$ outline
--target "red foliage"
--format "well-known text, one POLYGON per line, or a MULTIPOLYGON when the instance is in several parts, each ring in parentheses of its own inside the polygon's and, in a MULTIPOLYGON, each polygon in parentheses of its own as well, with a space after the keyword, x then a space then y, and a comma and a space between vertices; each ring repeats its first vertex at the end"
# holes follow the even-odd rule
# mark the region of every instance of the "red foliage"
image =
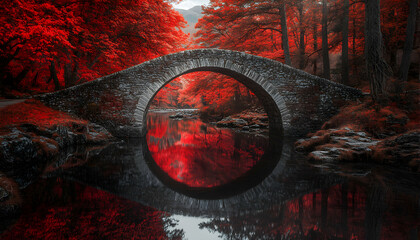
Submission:
POLYGON ((179 29, 186 24, 181 15, 173 9, 167 1, 161 0, 128 1, 114 0, 76 1, 26 0, 12 0, 0 7, 0 59, 2 63, 0 67, 2 88, 6 87, 36 90, 51 90, 69 86, 115 72, 158 56, 170 53, 181 49, 181 45, 187 42, 187 36, 179 29))
POLYGON ((396 133, 401 133, 413 129, 420 128, 420 122, 418 116, 420 113, 419 109, 409 110, 405 110, 399 107, 394 102, 386 106, 382 106, 369 100, 363 102, 350 105, 341 109, 339 114, 336 115, 323 125, 322 129, 336 128, 351 125, 354 130, 363 130, 377 136, 383 134, 392 135, 396 133))
POLYGON ((47 107, 37 100, 27 100, 24 102, 8 106, 0 110, 0 115, 2 120, 0 123, 0 128, 4 128, 7 126, 23 124, 27 123, 36 125, 42 127, 50 127, 54 125, 61 125, 68 126, 74 123, 81 124, 85 124, 88 122, 85 120, 81 120, 67 114, 47 107))
POLYGON ((203 115, 210 115, 225 116, 239 112, 250 107, 262 107, 258 99, 245 85, 230 77, 222 74, 211 72, 193 72, 181 76, 175 79, 163 87, 155 96, 152 103, 151 108, 200 108, 203 115))
MULTIPOLYGON (((320 60, 321 42, 321 20, 322 16, 321 7, 318 1, 302 0, 295 1, 287 0, 283 1, 247 0, 213 0, 208 6, 203 8, 204 17, 200 19, 196 26, 199 30, 196 34, 196 43, 203 47, 213 47, 243 51, 281 61, 285 60, 281 37, 282 33, 279 8, 285 3, 290 51, 293 66, 301 68, 314 74, 320 75, 321 64, 320 60)), ((381 29, 391 66, 397 65, 396 59, 397 51, 403 48, 408 12, 408 3, 404 0, 381 0, 381 29)), ((351 83, 357 87, 367 83, 361 81, 364 52, 364 22, 365 8, 364 1, 350 0, 349 17, 349 36, 348 40, 349 44, 350 72, 353 78, 351 83)), ((328 35, 329 51, 331 55, 331 68, 340 71, 339 55, 341 51, 343 20, 343 0, 337 1, 328 1, 328 35)), ((333 78, 339 79, 338 73, 333 78)))
POLYGON ((38 189, 33 187, 28 190, 33 198, 31 202, 26 202, 23 209, 23 215, 11 228, 0 235, 0 239, 120 239, 168 239, 167 235, 164 229, 164 222, 162 219, 166 214, 149 207, 146 207, 131 201, 117 197, 104 191, 74 183, 70 183, 59 179, 56 183, 46 185, 52 187, 50 191, 42 193, 42 189, 38 189), (65 202, 69 204, 62 204, 65 202))

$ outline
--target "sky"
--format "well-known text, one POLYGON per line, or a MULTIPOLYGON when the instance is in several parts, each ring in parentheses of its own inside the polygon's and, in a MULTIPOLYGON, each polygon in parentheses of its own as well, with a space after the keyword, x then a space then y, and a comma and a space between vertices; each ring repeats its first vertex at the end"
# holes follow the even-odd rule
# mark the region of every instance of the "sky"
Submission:
POLYGON ((209 2, 209 0, 183 0, 178 4, 174 4, 174 6, 175 8, 184 9, 186 10, 198 5, 207 5, 209 2))

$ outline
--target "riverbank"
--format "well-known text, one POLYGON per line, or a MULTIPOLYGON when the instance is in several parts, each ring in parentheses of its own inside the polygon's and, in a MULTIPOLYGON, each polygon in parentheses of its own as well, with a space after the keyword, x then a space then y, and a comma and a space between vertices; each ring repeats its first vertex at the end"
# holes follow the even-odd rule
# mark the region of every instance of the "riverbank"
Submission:
POLYGON ((65 113, 54 110, 45 106, 39 101, 30 99, 25 101, 7 106, 0 109, 0 113, 2 120, 0 124, 0 176, 4 179, 10 179, 7 181, 0 181, 0 192, 2 197, 1 202, 7 201, 9 195, 12 196, 12 191, 8 190, 11 182, 22 188, 27 186, 43 172, 48 165, 57 160, 59 155, 66 153, 65 149, 74 147, 79 145, 88 146, 94 146, 105 145, 115 138, 105 129, 97 124, 91 123, 85 120, 75 118, 65 113))
POLYGON ((211 122, 218 127, 227 128, 237 128, 246 131, 251 131, 268 130, 268 117, 264 110, 260 109, 248 109, 241 112, 224 118, 216 122, 211 122))
POLYGON ((67 165, 77 165, 78 157, 74 154, 75 148, 81 147, 84 153, 91 148, 98 148, 105 147, 109 142, 114 140, 114 137, 104 128, 96 124, 80 119, 71 116, 65 113, 54 110, 45 106, 39 101, 30 99, 30 100, 15 102, 6 105, 0 108, 0 115, 2 120, 0 126, 0 232, 18 217, 21 210, 22 198, 19 190, 25 188, 36 180, 42 174, 58 167, 64 167, 67 165), (65 162, 60 161, 65 158, 65 162))
POLYGON ((220 115, 216 115, 210 116, 200 111, 200 109, 156 109, 149 110, 152 112, 173 112, 173 114, 169 115, 169 118, 181 120, 182 119, 195 119, 200 118, 203 122, 215 125, 219 128, 229 128, 242 131, 249 132, 267 132, 269 127, 268 116, 262 108, 257 108, 247 109, 239 113, 234 114, 224 117, 220 115))
POLYGON ((328 163, 353 162, 376 163, 398 167, 416 172, 420 172, 420 113, 419 106, 415 104, 417 97, 413 101, 412 105, 403 107, 393 103, 383 106, 379 106, 368 99, 363 100, 349 105, 342 108, 341 111, 322 126, 321 130, 308 134, 306 138, 298 140, 295 145, 297 151, 304 153, 313 163, 328 163))

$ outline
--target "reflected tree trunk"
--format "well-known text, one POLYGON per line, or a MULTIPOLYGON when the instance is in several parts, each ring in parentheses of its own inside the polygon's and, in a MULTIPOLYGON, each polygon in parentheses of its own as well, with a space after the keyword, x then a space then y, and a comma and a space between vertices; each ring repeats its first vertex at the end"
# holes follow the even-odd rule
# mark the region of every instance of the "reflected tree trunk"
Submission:
POLYGON ((342 221, 343 239, 349 239, 348 229, 348 183, 343 183, 342 185, 341 192, 342 202, 341 206, 342 214, 341 213, 342 221))
POLYGON ((321 228, 324 233, 328 235, 327 230, 327 215, 328 203, 329 189, 323 189, 321 193, 321 228))
POLYGON ((380 237, 382 226, 382 222, 386 209, 386 193, 385 189, 381 186, 376 185, 370 188, 368 194, 366 202, 366 215, 365 219, 366 237, 367 240, 372 240, 381 239, 380 237))
POLYGON ((302 197, 299 197, 298 201, 299 207, 299 220, 298 218, 299 229, 301 233, 304 233, 303 226, 303 216, 304 218, 303 214, 304 210, 303 201, 302 197))
POLYGON ((355 215, 356 207, 356 191, 354 187, 352 189, 352 217, 356 216, 355 215))
POLYGON ((418 227, 416 227, 410 230, 408 239, 411 240, 418 240, 420 236, 419 234, 418 227))

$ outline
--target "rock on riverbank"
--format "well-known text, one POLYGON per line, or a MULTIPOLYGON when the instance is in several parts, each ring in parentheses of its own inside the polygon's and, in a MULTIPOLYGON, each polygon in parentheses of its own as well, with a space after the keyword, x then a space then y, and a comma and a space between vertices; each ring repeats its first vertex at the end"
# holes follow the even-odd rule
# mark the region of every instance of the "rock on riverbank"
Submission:
POLYGON ((3 121, 0 126, 0 171, 4 173, 7 177, 14 179, 20 187, 25 187, 42 172, 47 163, 54 161, 55 157, 64 149, 71 146, 80 145, 98 145, 105 144, 114 137, 105 129, 99 125, 75 118, 64 113, 53 110, 44 106, 40 102, 31 100, 26 102, 13 105, 0 110, 3 121))
POLYGON ((219 121, 215 123, 217 127, 236 128, 240 128, 243 130, 261 129, 265 129, 268 128, 268 117, 266 113, 264 112, 259 112, 255 111, 245 110, 243 112, 226 117, 219 121))
POLYGON ((393 105, 380 108, 371 102, 364 102, 349 106, 342 109, 340 113, 335 116, 323 126, 321 130, 311 134, 308 134, 308 138, 298 140, 295 144, 297 151, 305 152, 311 161, 318 162, 372 162, 390 165, 411 170, 416 172, 420 172, 420 139, 419 112, 417 108, 406 110, 393 105))
POLYGON ((383 139, 377 139, 366 133, 367 132, 357 131, 348 127, 337 129, 329 129, 318 133, 309 138, 301 139, 296 142, 296 150, 308 153, 309 159, 316 162, 373 162, 401 167, 408 168, 416 172, 420 172, 420 130, 416 130, 395 136, 383 139))

